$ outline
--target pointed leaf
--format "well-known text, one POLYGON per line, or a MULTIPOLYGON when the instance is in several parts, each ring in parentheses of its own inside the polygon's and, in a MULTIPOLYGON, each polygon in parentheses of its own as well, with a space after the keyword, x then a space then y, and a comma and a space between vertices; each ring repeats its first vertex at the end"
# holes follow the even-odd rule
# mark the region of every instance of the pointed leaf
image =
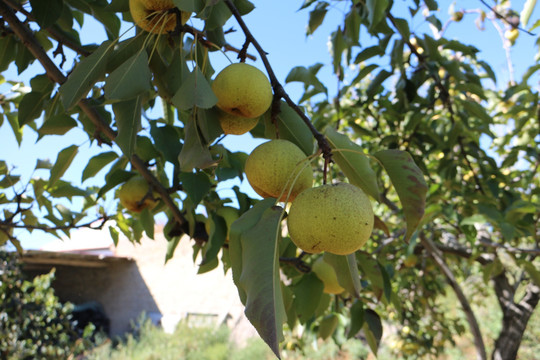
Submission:
POLYGON ((146 51, 141 51, 131 57, 115 70, 110 75, 107 79, 104 87, 105 95, 108 99, 119 99, 123 100, 130 99, 139 95, 150 89, 151 74, 148 67, 148 56, 146 51))
POLYGON ((352 295, 358 298, 360 293, 361 284, 355 254, 346 255, 346 256, 332 254, 325 252, 324 255, 324 260, 331 265, 335 269, 338 279, 339 284, 344 288, 352 295))
POLYGON ((233 273, 233 277, 246 307, 245 312, 247 317, 257 330, 262 339, 266 342, 279 359, 279 343, 283 337, 282 329, 286 316, 280 281, 278 236, 283 209, 274 206, 275 199, 265 199, 257 204, 232 224, 229 245, 233 273))
POLYGON ((59 89, 64 107, 67 111, 81 100, 99 80, 103 78, 105 71, 107 61, 113 47, 110 41, 106 41, 99 46, 91 55, 84 59, 79 63, 63 85, 59 89))
POLYGON ((388 0, 366 0, 366 4, 368 11, 368 21, 371 29, 373 29, 385 16, 386 9, 388 5, 388 0))
POLYGON ((180 181, 186 194, 190 197, 193 204, 197 205, 210 190, 212 185, 208 176, 203 172, 192 173, 188 173, 183 172, 179 176, 180 181))
POLYGON ((110 151, 110 152, 101 153, 91 158, 83 171, 82 175, 81 182, 83 182, 87 179, 94 176, 102 169, 108 164, 118 158, 118 154, 114 152, 110 151))
POLYGON ((365 322, 364 327, 364 331, 369 345, 373 353, 377 354, 378 349, 383 332, 382 323, 380 318, 378 314, 374 311, 370 309, 366 309, 364 314, 365 322))
POLYGON ((115 119, 118 130, 118 135, 114 140, 129 160, 134 152, 137 138, 137 134, 141 126, 141 96, 134 99, 118 102, 113 104, 113 111, 115 115, 115 119))
POLYGON ((29 0, 32 8, 32 13, 37 21, 41 28, 45 29, 53 25, 60 17, 62 13, 63 4, 63 0, 50 0, 46 1, 38 0, 29 0))
POLYGON ((26 124, 38 118, 41 114, 43 110, 43 103, 45 99, 48 95, 38 92, 30 92, 23 96, 19 105, 18 120, 21 128, 26 124))
POLYGON ((377 200, 379 199, 379 193, 376 175, 369 163, 369 159, 364 153, 362 148, 358 145, 354 143, 345 135, 339 133, 330 126, 324 131, 332 149, 332 154, 333 158, 343 172, 347 177, 350 183, 360 188, 377 200))
POLYGON ((426 196, 428 188, 425 182, 424 177, 422 172, 414 162, 410 154, 406 152, 398 150, 384 150, 373 154, 381 163, 387 172, 394 187, 398 195, 403 208, 405 218, 407 225, 407 230, 403 240, 408 241, 416 230, 423 216, 426 202, 426 196))
POLYGON ((212 158, 208 146, 205 145, 197 128, 196 121, 193 117, 185 121, 185 140, 178 158, 181 169, 184 172, 190 172, 195 168, 200 168, 198 169, 206 168, 215 164, 215 162, 212 158))
POLYGON ((193 72, 189 73, 176 93, 171 100, 176 107, 181 110, 187 110, 196 107, 207 109, 213 107, 217 102, 217 98, 213 92, 207 80, 200 70, 197 67, 193 72))
POLYGON ((364 303, 360 300, 356 300, 350 309, 350 318, 351 320, 349 330, 347 334, 348 339, 355 337, 362 328, 365 320, 364 317, 364 303))
POLYGON ((48 187, 52 187, 56 181, 58 181, 64 174, 69 167, 78 152, 78 146, 73 145, 69 147, 64 149, 59 153, 55 162, 50 172, 48 187))
POLYGON ((205 6, 205 1, 203 0, 173 0, 173 3, 181 10, 189 12, 193 12, 197 13, 202 10, 205 6))
POLYGON ((70 130, 77 126, 77 122, 73 118, 66 114, 57 114, 47 119, 43 124, 38 131, 40 137, 47 135, 63 135, 70 130))

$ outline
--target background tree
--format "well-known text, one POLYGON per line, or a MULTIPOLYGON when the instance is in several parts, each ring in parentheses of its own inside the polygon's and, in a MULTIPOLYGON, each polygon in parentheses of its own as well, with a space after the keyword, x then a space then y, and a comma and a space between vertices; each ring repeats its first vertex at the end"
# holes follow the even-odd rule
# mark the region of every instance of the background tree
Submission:
POLYGON ((399 353, 436 356, 466 330, 472 335, 478 358, 515 359, 529 320, 540 299, 538 166, 540 161, 538 92, 528 84, 540 68, 534 59, 521 80, 516 79, 509 53, 518 36, 531 36, 537 24, 530 20, 536 2, 529 1, 519 10, 509 1, 471 2, 466 9, 451 9, 446 21, 437 1, 305 1, 300 8, 309 12, 308 34, 314 33, 332 11, 343 10, 343 21, 330 36, 330 60, 339 90, 334 96, 318 75, 322 64, 292 68, 285 83, 300 82, 306 90, 296 104, 278 80, 263 49, 241 17, 257 8, 248 0, 196 1, 174 0, 175 8, 146 13, 152 27, 128 37, 120 33, 121 21, 132 21, 127 0, 56 0, 51 2, 3 0, 0 9, 3 22, 1 70, 15 63, 20 73, 36 62, 45 71, 26 84, 13 87, 12 95, 2 97, 2 126, 10 126, 20 143, 25 128, 37 132, 40 138, 63 134, 77 126, 103 151, 89 160, 81 180, 98 178, 101 170, 108 172, 99 187, 76 186, 63 176, 80 151, 75 143, 59 151, 55 163, 38 161, 36 171, 48 173, 23 184, 8 162, 0 163, 3 213, 0 223, 0 241, 21 248, 13 229, 40 230, 59 235, 79 227, 108 228, 115 242, 121 234, 136 242, 145 234, 153 239, 155 218, 165 217, 169 259, 184 233, 194 239, 194 250, 202 256, 201 273, 220 266, 231 269, 249 319, 278 357, 284 326, 291 329, 300 324, 308 331, 339 342, 352 337, 363 337, 375 353, 382 338, 383 319, 402 325, 399 353), (259 57, 272 84, 273 104, 250 132, 254 137, 287 139, 297 145, 311 161, 319 184, 347 180, 373 198, 376 226, 366 247, 348 256, 323 254, 345 292, 334 296, 324 292, 324 284, 309 268, 320 256, 301 252, 281 230, 286 211, 271 198, 260 201, 235 188, 236 199, 222 198, 215 188, 221 181, 243 176, 246 154, 232 151, 221 144, 223 132, 211 83, 215 71, 211 61, 224 52, 237 53, 240 62, 259 57), (449 28, 473 20, 479 28, 494 26, 507 56, 509 80, 497 88, 497 77, 490 65, 468 42, 444 38, 449 28), (118 186, 139 175, 149 184, 146 199, 160 200, 156 206, 133 213, 121 205, 111 214, 102 205, 106 198, 114 197, 118 186), (494 342, 483 335, 471 302, 493 291, 502 311, 501 330, 494 342), (105 27, 109 39, 101 44, 82 44, 73 23, 82 23, 85 16, 92 16, 105 27), (448 288, 453 291, 466 318, 465 323, 445 312, 440 302, 448 288), (231 16, 246 39, 242 44, 229 44, 230 31, 223 27, 231 16), (226 204, 233 202, 241 218, 231 223, 222 214, 226 204), (463 288, 480 275, 482 280, 474 289, 463 288), (147 116, 162 104, 163 111, 157 119, 147 116), (67 57, 73 50, 77 62, 71 69, 67 57), (198 21, 185 22, 187 14, 198 21), (427 26, 412 27, 418 20, 427 26))

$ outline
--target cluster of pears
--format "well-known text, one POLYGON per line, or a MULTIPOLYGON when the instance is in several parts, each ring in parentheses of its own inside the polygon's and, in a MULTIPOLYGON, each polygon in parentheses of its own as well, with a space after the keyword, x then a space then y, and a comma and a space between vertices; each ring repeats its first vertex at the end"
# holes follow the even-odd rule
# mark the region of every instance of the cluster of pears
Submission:
MULTIPOLYGON (((176 15, 172 10, 177 7, 173 4, 173 0, 129 0, 129 4, 130 12, 134 22, 142 29, 148 32, 158 34, 162 34, 173 31, 176 27, 177 22, 176 15)), ((181 24, 184 25, 189 19, 191 15, 189 12, 183 12, 182 10, 180 17, 181 24)))
POLYGON ((276 139, 264 143, 255 148, 246 160, 245 171, 248 180, 253 189, 264 198, 272 197, 284 202, 291 202, 287 220, 289 235, 297 247, 308 253, 319 253, 324 251, 339 255, 351 254, 362 247, 370 237, 374 224, 374 216, 369 197, 359 188, 347 183, 327 184, 312 188, 313 174, 309 160, 301 149, 291 142, 283 139, 276 139))
POLYGON ((219 72, 212 83, 212 89, 218 100, 216 105, 219 110, 219 122, 225 134, 240 135, 252 130, 258 124, 258 118, 268 110, 272 102, 273 96, 270 82, 264 73, 254 66, 244 63, 233 63, 219 72))

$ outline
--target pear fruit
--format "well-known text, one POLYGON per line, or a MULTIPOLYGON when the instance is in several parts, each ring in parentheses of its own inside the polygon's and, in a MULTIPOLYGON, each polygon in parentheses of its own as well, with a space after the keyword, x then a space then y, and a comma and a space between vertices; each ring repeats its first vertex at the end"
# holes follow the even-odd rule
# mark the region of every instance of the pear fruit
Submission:
POLYGON ((144 208, 153 208, 157 205, 156 194, 152 192, 152 196, 147 196, 150 189, 150 187, 146 180, 141 176, 134 176, 121 186, 117 194, 121 204, 129 211, 140 213, 144 208))
MULTIPOLYGON (((148 32, 159 34, 166 33, 175 30, 177 22, 175 13, 169 10, 176 8, 172 0, 129 0, 129 6, 131 15, 134 21, 139 27, 148 32)), ((181 12, 181 22, 183 26, 187 22, 191 15, 189 12, 181 12)))
POLYGON ((252 187, 258 194, 264 198, 272 197, 280 200, 278 201, 293 201, 296 196, 306 189, 311 188, 313 179, 313 172, 306 156, 300 148, 291 142, 283 139, 276 139, 264 143, 256 147, 247 158, 245 165, 245 171, 248 181, 252 187))
POLYGON ((339 284, 335 270, 332 266, 325 261, 321 255, 312 265, 312 270, 323 283, 324 287, 323 292, 330 294, 341 294, 345 289, 339 284))
POLYGON ((212 89, 218 100, 217 107, 230 114, 247 118, 257 118, 266 112, 269 108, 272 102, 273 97, 271 84, 265 74, 257 68, 251 65, 243 63, 235 63, 226 67, 217 75, 212 83, 212 89))
POLYGON ((374 224, 374 216, 371 203, 367 195, 359 188, 347 183, 340 183, 336 184, 328 184, 308 189, 299 194, 291 205, 287 219, 287 223, 290 237, 297 247, 309 253, 318 253, 324 251, 339 255, 347 255, 353 253, 362 247, 368 240, 372 232, 374 224))
POLYGON ((248 118, 236 115, 231 114, 220 110, 218 117, 221 127, 225 134, 230 135, 241 135, 246 133, 254 128, 257 124, 259 119, 257 118, 248 118))

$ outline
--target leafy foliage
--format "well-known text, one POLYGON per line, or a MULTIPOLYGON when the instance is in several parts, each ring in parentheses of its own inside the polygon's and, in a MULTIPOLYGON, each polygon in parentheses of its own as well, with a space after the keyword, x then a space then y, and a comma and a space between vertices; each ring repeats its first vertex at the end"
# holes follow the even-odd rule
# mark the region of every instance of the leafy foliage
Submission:
MULTIPOLYGON (((486 287, 492 284, 505 318, 499 339, 505 339, 505 330, 521 333, 540 297, 538 254, 539 176, 538 93, 530 84, 540 67, 533 62, 520 80, 515 78, 508 62, 510 77, 504 86, 480 51, 466 41, 446 38, 447 29, 474 16, 479 32, 488 24, 508 31, 531 23, 535 2, 527 1, 519 17, 509 1, 500 1, 491 9, 450 9, 446 19, 437 1, 304 1, 300 9, 309 12, 307 35, 318 32, 339 3, 343 20, 329 36, 330 64, 340 89, 333 95, 319 74, 323 64, 293 67, 284 81, 304 85, 299 102, 294 103, 276 77, 264 51, 241 18, 257 8, 249 0, 173 1, 180 11, 190 12, 194 21, 161 36, 138 30, 119 34, 122 20, 131 20, 127 1, 57 1, 48 8, 33 0, 28 6, 0 3, 5 30, 0 40, 6 51, 0 57, 0 70, 14 63, 20 73, 32 65, 44 70, 27 84, 14 83, 10 95, 2 97, 0 126, 10 127, 20 146, 24 131, 35 131, 40 139, 57 135, 68 142, 52 163, 38 160, 31 180, 22 179, 9 162, 0 161, 0 245, 10 243, 22 251, 17 235, 20 229, 45 231, 60 237, 79 227, 103 228, 106 224, 115 243, 121 233, 135 243, 145 234, 153 238, 155 220, 166 218, 165 234, 169 243, 167 259, 171 258, 180 239, 186 234, 194 240, 194 257, 201 255, 200 273, 222 267, 231 270, 247 315, 278 358, 284 329, 301 325, 307 332, 342 344, 348 338, 363 338, 375 354, 384 336, 384 321, 395 320, 404 330, 402 343, 416 354, 436 356, 466 327, 450 315, 437 311, 437 301, 449 288, 456 293, 480 358, 486 358, 486 348, 469 302, 482 294, 482 289, 466 295, 461 285, 480 273, 486 287), (262 139, 286 138, 300 147, 317 171, 315 183, 347 181, 364 190, 373 200, 376 228, 365 248, 345 257, 322 255, 336 270, 340 284, 348 291, 336 297, 326 294, 309 267, 318 256, 299 252, 282 226, 287 207, 277 206, 275 199, 258 200, 234 186, 234 196, 224 196, 218 189, 225 180, 242 180, 247 154, 224 147, 211 82, 215 72, 213 60, 227 51, 237 52, 240 62, 259 56, 273 85, 274 103, 250 134, 262 139), (116 188, 139 172, 160 197, 160 205, 135 215, 118 206, 104 206, 114 200, 116 188), (68 180, 67 173, 82 153, 79 144, 69 142, 67 132, 77 128, 99 151, 89 159, 80 177, 87 186, 68 180), (84 16, 92 16, 106 31, 107 39, 98 44, 83 44, 73 24, 83 25, 84 16), (65 72, 52 59, 68 48, 75 53, 74 66, 65 72), (232 203, 242 216, 230 226, 219 213, 232 203), (246 36, 243 44, 228 44, 231 22, 246 36), (519 316, 511 312, 523 308, 519 316)), ((519 341, 507 345, 497 342, 494 351, 518 352, 519 341)), ((502 48, 508 56, 513 43, 500 31, 502 48)))
POLYGON ((3 359, 58 358, 67 358, 68 356, 81 354, 91 346, 90 337, 92 330, 91 324, 86 328, 82 338, 77 331, 71 319, 72 305, 68 304, 61 304, 51 288, 51 283, 54 279, 54 272, 36 277, 30 281, 22 278, 21 266, 15 254, 0 251, 0 300, 3 305, 0 311, 0 343, 1 355, 3 359))

